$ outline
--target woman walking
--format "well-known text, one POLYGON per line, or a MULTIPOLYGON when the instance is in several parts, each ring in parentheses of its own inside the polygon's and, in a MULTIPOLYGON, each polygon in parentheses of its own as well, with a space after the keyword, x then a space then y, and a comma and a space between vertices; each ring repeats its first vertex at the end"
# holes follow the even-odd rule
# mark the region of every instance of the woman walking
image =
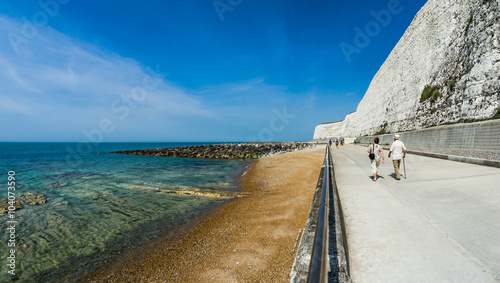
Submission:
POLYGON ((379 138, 375 138, 373 144, 369 146, 368 151, 369 154, 373 153, 375 158, 371 159, 371 165, 373 176, 373 181, 376 181, 378 176, 378 171, 380 164, 380 158, 382 158, 383 162, 384 165, 385 163, 385 159, 382 146, 379 145, 379 138))

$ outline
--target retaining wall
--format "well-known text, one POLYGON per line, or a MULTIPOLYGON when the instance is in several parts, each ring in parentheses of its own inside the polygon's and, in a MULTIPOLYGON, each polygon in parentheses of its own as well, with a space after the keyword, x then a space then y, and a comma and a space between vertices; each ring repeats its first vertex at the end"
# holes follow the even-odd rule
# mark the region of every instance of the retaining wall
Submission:
MULTIPOLYGON (((401 139, 407 146, 422 147, 439 149, 474 150, 500 152, 500 119, 497 120, 460 124, 439 126, 422 130, 400 133, 401 139)), ((380 144, 393 143, 394 134, 387 134, 383 135, 379 135, 380 140, 380 144)), ((375 136, 365 136, 356 138, 356 142, 365 143, 372 143, 375 136)))

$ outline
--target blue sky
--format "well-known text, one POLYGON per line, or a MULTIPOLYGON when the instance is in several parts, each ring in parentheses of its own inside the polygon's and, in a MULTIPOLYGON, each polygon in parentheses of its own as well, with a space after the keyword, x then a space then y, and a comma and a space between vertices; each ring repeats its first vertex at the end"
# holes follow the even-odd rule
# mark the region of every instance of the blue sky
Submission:
POLYGON ((311 140, 316 124, 340 120, 356 109, 371 80, 426 0, 294 1, 276 0, 260 1, 238 0, 182 1, 88 1, 64 0, 19 1, 0 1, 0 141, 88 141, 92 142, 129 141, 302 141, 311 140))

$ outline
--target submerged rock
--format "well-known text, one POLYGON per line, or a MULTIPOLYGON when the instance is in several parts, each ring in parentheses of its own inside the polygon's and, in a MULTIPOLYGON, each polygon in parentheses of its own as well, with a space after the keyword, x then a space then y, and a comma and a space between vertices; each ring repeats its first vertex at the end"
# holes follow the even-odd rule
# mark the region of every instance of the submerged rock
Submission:
POLYGON ((46 202, 44 195, 35 193, 33 192, 28 192, 24 194, 23 194, 18 197, 15 198, 15 200, 12 205, 5 199, 0 200, 0 212, 3 213, 7 213, 10 206, 14 206, 14 210, 18 210, 22 208, 23 208, 23 203, 32 205, 45 204, 46 202))
POLYGON ((49 186, 50 187, 54 188, 55 187, 63 187, 67 185, 67 183, 65 182, 52 182, 54 183, 50 183, 49 186))
POLYGON ((90 196, 88 196, 88 199, 92 200, 90 201, 101 202, 107 202, 106 198, 101 194, 94 194, 90 196))
MULTIPOLYGON (((11 204, 9 204, 8 200, 4 199, 1 199, 0 202, 0 212, 3 213, 7 213, 8 211, 9 206, 11 206, 11 204)), ((13 204, 14 210, 17 210, 22 208, 23 206, 21 202, 17 200, 15 200, 13 204)))
POLYGON ((178 190, 172 189, 158 189, 159 192, 163 192, 163 193, 180 195, 199 196, 215 198, 225 198, 242 197, 248 195, 248 193, 240 192, 223 191, 213 190, 207 190, 191 188, 189 189, 178 190))
POLYGON ((19 200, 24 203, 29 204, 37 205, 38 204, 45 204, 46 202, 44 195, 35 193, 33 192, 29 192, 19 196, 19 200))
MULTIPOLYGON (((86 178, 94 178, 107 176, 109 174, 102 174, 87 172, 77 172, 73 171, 71 172, 67 172, 60 174, 56 176, 59 179, 64 179, 69 180, 73 179, 86 178)), ((61 183, 67 184, 64 182, 58 182, 56 183, 61 183)))

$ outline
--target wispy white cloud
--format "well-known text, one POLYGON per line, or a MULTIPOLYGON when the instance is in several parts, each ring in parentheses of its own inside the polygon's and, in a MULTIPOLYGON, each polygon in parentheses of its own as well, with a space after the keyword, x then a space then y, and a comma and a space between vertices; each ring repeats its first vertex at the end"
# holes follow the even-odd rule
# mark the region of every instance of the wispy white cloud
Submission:
MULTIPOLYGON (((286 86, 269 84, 265 78, 256 78, 247 81, 210 85, 196 89, 186 89, 168 80, 168 76, 157 85, 151 75, 151 71, 137 61, 69 37, 48 27, 39 30, 36 36, 21 45, 17 54, 7 41, 0 46, 0 98, 3 102, 0 107, 0 118, 15 122, 0 125, 0 131, 12 133, 16 140, 30 140, 33 132, 45 134, 37 140, 68 140, 79 141, 83 138, 82 131, 96 129, 103 118, 111 120, 116 130, 106 135, 104 141, 123 140, 214 140, 227 139, 244 141, 249 135, 257 135, 261 129, 268 127, 275 114, 274 109, 293 111, 304 104, 304 95, 291 95, 286 86), (137 101, 130 101, 137 88, 145 91, 144 98, 137 101), (152 84, 145 90, 144 83, 145 78, 152 84)), ((0 15, 0 35, 12 32, 21 33, 21 23, 0 15)), ((306 104, 313 105, 315 97, 313 93, 307 97, 306 104)), ((176 72, 165 66, 159 66, 161 72, 176 72)), ((275 134, 278 141, 287 131, 283 131, 275 134)), ((295 128, 291 123, 287 130, 295 128)))
POLYGON ((227 92, 229 92, 235 94, 253 90, 263 85, 265 80, 263 79, 265 78, 258 78, 260 79, 256 79, 241 83, 235 84, 236 83, 225 85, 228 87, 227 92))
POLYGON ((313 91, 308 94, 304 105, 309 108, 313 108, 315 103, 316 99, 315 91, 313 91))
POLYGON ((26 115, 31 115, 32 113, 31 109, 27 108, 29 107, 24 104, 19 102, 14 101, 9 97, 5 95, 0 95, 0 101, 2 102, 0 105, 0 113, 14 113, 26 115))
MULTIPOLYGON (((20 45, 16 53, 6 36, 0 47, 0 97, 2 101, 0 108, 0 119, 12 118, 12 115, 24 115, 23 121, 36 125, 40 120, 44 121, 48 128, 64 131, 80 132, 84 129, 99 126, 94 123, 104 117, 113 118, 121 123, 124 129, 132 125, 152 128, 176 117, 198 118, 212 115, 199 98, 191 95, 185 90, 165 80, 153 82, 146 91, 147 95, 145 100, 128 105, 123 100, 123 96, 130 96, 135 89, 140 88, 144 89, 144 80, 152 77, 145 67, 135 60, 123 57, 119 55, 73 39, 48 27, 40 29, 35 37, 28 39, 20 45), (119 100, 123 107, 128 107, 127 116, 123 110, 120 120, 113 109, 113 103, 119 100)), ((22 35, 22 23, 0 15, 0 34, 6 35, 10 32, 22 35)), ((169 68, 160 66, 161 72, 169 68)), ((17 132, 21 136, 26 133, 17 132)))

